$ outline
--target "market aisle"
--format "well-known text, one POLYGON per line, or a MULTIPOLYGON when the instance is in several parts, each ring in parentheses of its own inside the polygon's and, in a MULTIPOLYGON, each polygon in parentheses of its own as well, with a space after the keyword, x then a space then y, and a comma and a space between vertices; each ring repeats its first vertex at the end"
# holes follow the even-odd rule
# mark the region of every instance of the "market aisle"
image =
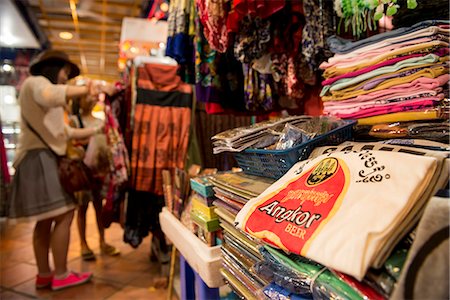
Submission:
POLYGON ((87 231, 88 243, 97 256, 96 261, 84 262, 80 256, 79 239, 75 221, 72 223, 71 240, 68 257, 69 269, 77 271, 94 271, 94 278, 91 283, 54 292, 49 289, 35 290, 34 281, 36 270, 35 261, 31 243, 33 224, 25 223, 7 227, 4 222, 0 222, 1 239, 0 244, 0 299, 109 299, 113 300, 126 299, 167 299, 167 290, 152 288, 154 281, 159 277, 160 269, 156 263, 151 263, 148 258, 150 246, 150 237, 146 238, 137 250, 122 241, 123 229, 117 224, 113 224, 106 232, 106 238, 108 242, 120 249, 122 255, 114 257, 100 256, 99 251, 98 238, 93 207, 89 207, 87 218, 87 231))

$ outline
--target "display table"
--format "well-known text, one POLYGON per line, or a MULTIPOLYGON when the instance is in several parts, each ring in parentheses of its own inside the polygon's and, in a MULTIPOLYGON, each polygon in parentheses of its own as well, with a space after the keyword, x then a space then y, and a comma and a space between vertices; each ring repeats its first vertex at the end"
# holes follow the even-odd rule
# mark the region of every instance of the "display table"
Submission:
POLYGON ((205 244, 188 229, 164 207, 159 216, 162 230, 167 237, 180 252, 180 270, 181 292, 182 299, 219 299, 219 293, 218 288, 225 284, 219 270, 221 267, 222 262, 220 246, 209 247, 205 244), (195 290, 199 294, 195 298, 195 290))

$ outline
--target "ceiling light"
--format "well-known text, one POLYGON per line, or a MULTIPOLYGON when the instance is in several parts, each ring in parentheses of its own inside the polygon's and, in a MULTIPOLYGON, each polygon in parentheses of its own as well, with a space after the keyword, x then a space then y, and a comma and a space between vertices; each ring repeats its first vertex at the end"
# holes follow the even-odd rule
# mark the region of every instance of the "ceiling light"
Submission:
POLYGON ((69 40, 73 38, 73 34, 69 32, 60 32, 59 35, 60 38, 65 40, 69 40))
POLYGON ((3 63, 2 70, 5 72, 11 72, 13 68, 10 64, 5 63, 4 65, 3 63))

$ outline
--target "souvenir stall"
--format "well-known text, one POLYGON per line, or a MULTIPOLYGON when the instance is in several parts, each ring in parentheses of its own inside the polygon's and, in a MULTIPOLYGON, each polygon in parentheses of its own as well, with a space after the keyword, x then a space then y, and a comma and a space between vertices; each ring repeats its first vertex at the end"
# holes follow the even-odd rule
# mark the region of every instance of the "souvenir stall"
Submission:
POLYGON ((448 10, 441 0, 433 4, 413 0, 403 1, 231 1, 177 0, 170 2, 165 53, 127 62, 129 81, 129 122, 135 124, 128 139, 131 152, 133 201, 129 207, 127 240, 136 247, 149 230, 139 226, 159 216, 160 242, 164 233, 173 245, 171 265, 173 278, 176 249, 180 255, 181 298, 219 299, 219 289, 226 284, 242 299, 342 299, 378 299, 444 296, 448 283, 448 264, 448 219, 443 216, 448 211, 449 123, 449 33, 448 10), (145 203, 151 193, 154 200, 151 207, 140 206, 135 199, 145 203), (428 289, 431 278, 440 283, 440 289, 428 289), (438 15, 427 18, 425 11, 439 9, 438 15), (423 253, 430 243, 435 246, 427 254, 423 253), (436 216, 436 223, 430 224, 430 216, 436 216))

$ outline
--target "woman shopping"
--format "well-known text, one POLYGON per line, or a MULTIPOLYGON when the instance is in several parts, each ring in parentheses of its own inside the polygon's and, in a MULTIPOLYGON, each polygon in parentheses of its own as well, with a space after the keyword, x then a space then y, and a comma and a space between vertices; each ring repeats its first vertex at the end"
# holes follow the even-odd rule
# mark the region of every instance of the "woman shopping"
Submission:
POLYGON ((21 88, 18 100, 21 110, 21 129, 14 164, 16 170, 12 185, 11 199, 9 205, 8 216, 10 220, 24 220, 36 222, 33 234, 33 247, 38 269, 38 273, 36 277, 36 288, 43 288, 50 287, 57 290, 85 283, 91 279, 92 273, 77 273, 67 270, 67 256, 70 237, 70 229, 75 207, 73 196, 64 191, 59 180, 57 168, 57 155, 65 155, 68 140, 72 138, 86 138, 100 131, 101 127, 81 129, 71 129, 64 121, 64 108, 68 103, 69 99, 75 99, 87 95, 97 96, 102 88, 88 83, 86 86, 70 86, 65 83, 80 73, 79 68, 71 62, 65 53, 54 50, 48 50, 41 53, 30 65, 31 76, 25 80, 21 88), (49 266, 49 254, 50 248, 53 256, 54 270, 49 266))

